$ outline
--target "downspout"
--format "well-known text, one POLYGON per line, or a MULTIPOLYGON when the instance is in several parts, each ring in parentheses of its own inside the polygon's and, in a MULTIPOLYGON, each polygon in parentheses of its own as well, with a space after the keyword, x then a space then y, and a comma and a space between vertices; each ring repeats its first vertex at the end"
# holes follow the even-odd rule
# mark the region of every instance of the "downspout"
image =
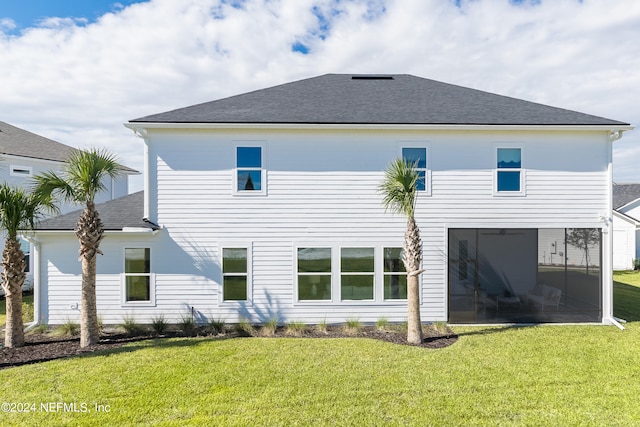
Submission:
POLYGON ((25 236, 25 239, 33 246, 33 281, 34 303, 34 321, 25 326, 25 331, 28 331, 34 328, 40 324, 40 285, 41 283, 40 279, 41 275, 40 260, 41 253, 40 252, 40 241, 33 237, 29 237, 25 236))

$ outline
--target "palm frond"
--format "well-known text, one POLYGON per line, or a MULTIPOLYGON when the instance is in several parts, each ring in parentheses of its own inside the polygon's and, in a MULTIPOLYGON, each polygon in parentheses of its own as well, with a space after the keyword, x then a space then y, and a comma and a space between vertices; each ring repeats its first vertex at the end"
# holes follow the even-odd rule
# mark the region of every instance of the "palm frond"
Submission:
POLYGON ((18 187, 13 187, 7 184, 2 184, 0 187, 0 228, 6 232, 9 237, 15 238, 19 230, 33 229, 37 221, 44 216, 45 211, 55 211, 55 206, 48 200, 44 200, 33 193, 29 193, 22 188, 18 187))
POLYGON ((116 157, 104 149, 94 148, 87 150, 78 150, 71 155, 67 161, 67 167, 65 173, 68 183, 75 189, 77 201, 93 202, 97 194, 106 189, 103 182, 103 178, 107 176, 114 179, 118 177, 123 171, 122 167, 118 162, 116 157))
POLYGON ((409 217, 413 217, 414 210, 417 192, 417 184, 420 178, 418 173, 414 164, 411 164, 400 158, 393 161, 385 171, 385 176, 377 191, 383 195, 383 205, 385 209, 404 214, 409 217))

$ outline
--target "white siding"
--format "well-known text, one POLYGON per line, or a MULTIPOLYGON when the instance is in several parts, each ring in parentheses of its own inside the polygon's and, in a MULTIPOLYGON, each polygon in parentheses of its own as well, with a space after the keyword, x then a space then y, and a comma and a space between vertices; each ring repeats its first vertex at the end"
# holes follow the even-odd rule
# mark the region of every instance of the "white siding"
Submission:
POLYGON ((613 218, 613 256, 612 258, 614 270, 629 270, 633 269, 633 259, 637 258, 636 251, 636 222, 630 218, 614 213, 613 218))
MULTIPOLYGON (((333 302, 296 302, 296 247, 329 246, 333 248, 356 246, 375 247, 379 258, 383 247, 401 247, 406 219, 384 211, 377 188, 390 161, 399 156, 402 145, 426 145, 431 173, 431 196, 419 195, 417 216, 424 244, 424 273, 422 277, 422 315, 424 320, 447 320, 447 228, 485 227, 490 228, 529 228, 604 227, 601 217, 610 209, 609 161, 611 146, 605 132, 507 132, 321 131, 232 131, 195 130, 189 131, 151 130, 147 143, 149 155, 148 198, 156 203, 147 207, 150 218, 166 228, 153 238, 152 263, 156 281, 156 307, 137 307, 134 314, 147 321, 160 313, 175 320, 192 308, 204 318, 222 318, 232 322, 244 316, 258 322, 277 316, 282 321, 292 320, 342 322, 351 316, 370 323, 383 316, 394 322, 406 319, 406 302, 383 301, 381 262, 376 271, 376 300, 369 302, 338 301, 339 289, 335 283, 333 302), (244 302, 221 302, 221 246, 250 244, 252 256, 251 300, 244 302), (263 165, 266 169, 266 196, 233 195, 235 147, 244 141, 259 142, 264 146, 263 165), (526 197, 494 196, 495 148, 508 143, 522 148, 526 197)), ((122 315, 133 312, 121 306, 117 283, 123 266, 100 270, 99 309, 106 322, 119 322, 122 315)), ((69 273, 49 266, 51 323, 62 320, 69 314, 55 301, 71 297, 53 289, 57 280, 63 280, 69 273)), ((108 250, 122 251, 122 243, 108 243, 108 250)))

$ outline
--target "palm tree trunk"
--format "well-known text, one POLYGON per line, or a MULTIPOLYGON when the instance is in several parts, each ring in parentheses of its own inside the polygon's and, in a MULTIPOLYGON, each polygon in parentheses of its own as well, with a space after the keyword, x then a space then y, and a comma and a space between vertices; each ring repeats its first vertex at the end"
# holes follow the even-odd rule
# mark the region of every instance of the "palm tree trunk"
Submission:
POLYGON ((407 222, 407 229, 405 235, 405 241, 403 253, 403 259, 407 273, 407 308, 408 312, 407 323, 408 328, 407 335, 407 342, 413 344, 420 344, 423 340, 423 335, 421 326, 420 305, 419 276, 422 272, 421 268, 422 256, 422 244, 419 229, 413 217, 409 216, 407 222))
POLYGON ((99 329, 97 316, 95 276, 96 274, 96 260, 95 256, 89 259, 82 257, 82 287, 81 310, 81 329, 80 346, 85 347, 99 343, 99 329))
POLYGON ((87 202, 87 205, 79 219, 76 228, 76 234, 80 243, 80 256, 82 263, 81 325, 81 336, 80 347, 86 347, 98 343, 99 339, 99 330, 96 303, 96 255, 101 252, 99 248, 99 244, 103 237, 103 227, 97 211, 93 202, 87 202))
POLYGON ((12 237, 7 237, 6 241, 6 245, 2 255, 2 282, 5 293, 6 305, 5 347, 11 348, 16 347, 20 347, 24 345, 24 328, 22 316, 22 287, 26 276, 25 267, 24 254, 17 239, 12 237))

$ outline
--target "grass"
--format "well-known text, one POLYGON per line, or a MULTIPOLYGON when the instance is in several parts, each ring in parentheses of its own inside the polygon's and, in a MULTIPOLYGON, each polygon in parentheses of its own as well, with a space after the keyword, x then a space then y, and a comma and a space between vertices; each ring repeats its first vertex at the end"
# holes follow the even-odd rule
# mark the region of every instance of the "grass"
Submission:
POLYGON ((132 315, 125 315, 121 324, 120 323, 120 327, 127 335, 131 336, 136 334, 142 331, 142 326, 137 323, 135 319, 132 315))
MULTIPOLYGON (((25 324, 33 321, 34 311, 33 301, 34 297, 32 293, 27 295, 23 295, 23 321, 25 324)), ((0 299, 0 328, 3 328, 6 322, 6 305, 4 297, 0 299)))
POLYGON ((399 425, 486 426, 500 425, 625 426, 640 425, 640 380, 640 273, 615 275, 615 314, 629 321, 625 331, 609 326, 456 327, 460 340, 450 348, 431 350, 358 338, 331 339, 241 338, 217 340, 202 338, 159 339, 133 343, 123 348, 69 359, 0 370, 4 402, 34 402, 39 410, 27 413, 9 412, 0 414, 1 425, 161 425, 165 426, 230 425, 399 425), (91 412, 40 411, 41 402, 84 403, 91 412))
POLYGON ((56 327, 52 332, 54 335, 61 336, 65 336, 74 337, 80 335, 80 324, 73 320, 67 319, 64 323, 56 327))
MULTIPOLYGON (((305 323, 301 321, 300 321, 293 320, 286 324, 286 334, 293 336, 300 336, 305 331, 307 327, 305 323)), ((325 333, 326 331, 326 326, 325 328, 325 333)))

